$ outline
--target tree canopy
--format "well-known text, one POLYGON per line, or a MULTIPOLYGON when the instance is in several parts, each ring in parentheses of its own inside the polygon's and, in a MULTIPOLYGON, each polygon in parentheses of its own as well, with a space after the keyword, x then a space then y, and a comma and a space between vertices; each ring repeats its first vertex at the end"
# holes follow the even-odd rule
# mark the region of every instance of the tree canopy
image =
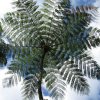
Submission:
POLYGON ((96 28, 89 27, 89 23, 94 19, 97 8, 92 6, 82 6, 74 8, 71 5, 71 4, 70 0, 45 0, 41 9, 37 9, 39 8, 34 0, 17 0, 13 3, 17 9, 16 11, 12 12, 8 12, 2 20, 2 24, 3 32, 2 37, 8 38, 9 42, 9 46, 12 51, 14 54, 14 58, 10 66, 9 65, 9 70, 8 74, 13 74, 8 78, 7 78, 2 82, 4 82, 4 86, 8 86, 9 87, 12 85, 17 84, 18 80, 21 80, 21 76, 23 79, 23 85, 22 92, 26 100, 27 99, 32 100, 34 96, 37 92, 39 96, 39 100, 43 100, 42 87, 43 80, 45 80, 47 88, 50 93, 50 96, 54 98, 56 100, 60 98, 62 99, 64 96, 66 92, 66 85, 69 84, 76 92, 84 94, 88 94, 89 90, 89 86, 86 79, 85 80, 84 76, 88 76, 90 78, 94 78, 99 79, 100 77, 100 67, 97 63, 97 62, 93 60, 94 59, 84 52, 90 48, 98 46, 100 42, 100 38, 96 35, 99 34, 100 30, 96 28))

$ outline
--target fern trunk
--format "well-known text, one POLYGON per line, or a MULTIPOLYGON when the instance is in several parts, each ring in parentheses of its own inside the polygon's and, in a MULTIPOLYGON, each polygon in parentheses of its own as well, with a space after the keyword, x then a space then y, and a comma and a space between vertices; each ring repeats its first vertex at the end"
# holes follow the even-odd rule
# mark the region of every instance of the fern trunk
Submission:
POLYGON ((41 89, 42 85, 41 87, 42 82, 40 80, 39 83, 38 90, 39 100, 43 100, 42 87, 41 89))
POLYGON ((39 100, 43 100, 42 88, 42 84, 43 72, 43 64, 46 52, 44 50, 41 58, 40 69, 40 78, 38 84, 38 90, 39 100))

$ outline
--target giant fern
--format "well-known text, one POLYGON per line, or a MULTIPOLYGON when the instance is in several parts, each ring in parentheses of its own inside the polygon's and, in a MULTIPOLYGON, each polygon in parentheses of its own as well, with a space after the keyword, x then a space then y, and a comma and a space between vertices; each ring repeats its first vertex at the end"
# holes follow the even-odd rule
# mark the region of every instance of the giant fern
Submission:
POLYGON ((35 1, 31 0, 18 0, 13 3, 17 8, 16 12, 7 13, 2 21, 3 28, 4 32, 3 31, 2 37, 6 37, 9 41, 11 46, 10 46, 13 51, 15 55, 14 59, 11 64, 9 68, 9 73, 13 74, 12 75, 12 76, 4 81, 5 85, 10 86, 13 82, 14 84, 14 73, 20 77, 24 78, 23 83, 23 94, 25 98, 32 99, 34 96, 34 94, 38 93, 39 97, 40 100, 43 100, 43 96, 41 88, 42 83, 43 79, 45 80, 47 87, 50 92, 50 96, 56 99, 64 97, 64 96, 66 89, 66 84, 70 84, 71 87, 76 91, 80 93, 87 94, 89 90, 89 87, 84 75, 89 77, 91 78, 95 78, 99 79, 99 73, 100 68, 98 64, 88 55, 84 53, 88 48, 95 47, 99 45, 100 41, 99 37, 95 36, 95 34, 99 34, 99 30, 95 28, 95 29, 88 27, 89 24, 91 20, 93 20, 94 14, 93 16, 93 11, 97 11, 97 8, 92 6, 85 6, 73 8, 71 5, 70 0, 46 0, 43 4, 43 8, 39 9, 38 8, 35 1))

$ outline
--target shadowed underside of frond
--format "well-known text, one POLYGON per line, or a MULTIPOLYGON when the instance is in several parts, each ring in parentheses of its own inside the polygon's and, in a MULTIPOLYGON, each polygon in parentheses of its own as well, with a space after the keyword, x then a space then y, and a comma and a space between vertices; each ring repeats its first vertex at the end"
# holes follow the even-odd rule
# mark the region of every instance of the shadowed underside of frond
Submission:
POLYGON ((32 51, 30 50, 31 51, 24 50, 20 51, 20 53, 17 52, 15 56, 13 61, 12 62, 9 67, 9 70, 11 70, 16 73, 22 75, 20 76, 24 77, 28 74, 31 73, 29 74, 33 74, 39 76, 40 70, 40 63, 41 55, 41 51, 40 51, 36 49, 32 49, 32 51))
POLYGON ((0 40, 0 62, 1 66, 2 64, 6 65, 7 63, 7 55, 10 50, 10 48, 1 38, 0 40))
POLYGON ((93 28, 89 27, 91 28, 88 28, 84 31, 79 34, 80 35, 73 36, 69 36, 69 37, 66 41, 66 43, 65 40, 63 44, 60 44, 59 43, 57 50, 56 48, 55 52, 53 51, 54 54, 56 59, 60 60, 58 61, 60 62, 68 60, 70 57, 71 56, 75 57, 74 56, 77 58, 78 55, 82 55, 80 54, 82 53, 86 50, 91 49, 91 48, 99 46, 100 42, 100 36, 99 36, 100 34, 99 29, 93 28), (64 44, 65 43, 65 46, 64 44))

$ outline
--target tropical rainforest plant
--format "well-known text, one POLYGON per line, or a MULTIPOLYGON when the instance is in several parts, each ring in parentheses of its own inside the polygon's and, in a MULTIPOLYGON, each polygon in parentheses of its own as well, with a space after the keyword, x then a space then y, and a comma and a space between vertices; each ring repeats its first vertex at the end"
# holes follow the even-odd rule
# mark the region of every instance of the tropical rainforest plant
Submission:
POLYGON ((2 21, 2 24, 4 32, 3 31, 2 37, 8 38, 9 42, 10 49, 12 49, 14 54, 14 58, 11 64, 8 68, 9 68, 8 74, 11 74, 11 76, 3 80, 4 85, 9 87, 13 85, 18 83, 18 79, 20 81, 22 76, 23 80, 23 83, 22 92, 26 100, 27 99, 32 100, 34 96, 37 92, 39 96, 39 100, 43 100, 42 87, 43 80, 45 81, 47 88, 50 93, 50 96, 54 98, 56 100, 60 99, 61 100, 64 96, 66 92, 66 85, 69 84, 75 91, 79 93, 86 94, 89 92, 89 86, 84 76, 87 76, 91 78, 95 78, 99 79, 100 77, 100 68, 98 64, 86 53, 84 52, 90 48, 98 46, 100 42, 98 35, 100 31, 99 29, 95 28, 89 27, 89 23, 94 19, 97 8, 92 6, 84 6, 73 8, 71 4, 70 0, 45 0, 42 7, 40 8, 39 8, 34 0, 18 0, 12 3, 17 7, 17 11, 7 13, 2 21))

